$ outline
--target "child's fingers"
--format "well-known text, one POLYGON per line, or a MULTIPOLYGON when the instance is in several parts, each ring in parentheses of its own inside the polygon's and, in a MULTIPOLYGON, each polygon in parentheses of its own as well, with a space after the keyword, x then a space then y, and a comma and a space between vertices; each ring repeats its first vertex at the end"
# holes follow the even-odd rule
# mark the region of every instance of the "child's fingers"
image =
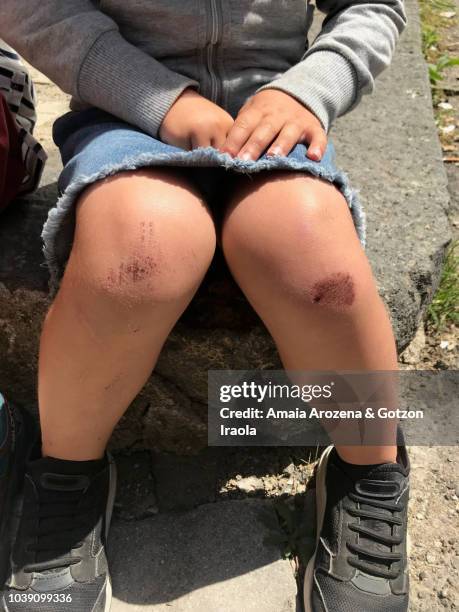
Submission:
POLYGON ((282 129, 276 139, 269 148, 267 152, 267 156, 274 156, 278 155, 287 156, 290 152, 302 139, 303 129, 300 125, 293 123, 287 123, 282 129))
POLYGON ((221 151, 223 148, 227 138, 228 132, 230 130, 226 130, 222 129, 212 137, 211 142, 211 146, 216 149, 221 151))
POLYGON ((229 133, 225 143, 222 148, 222 151, 228 153, 234 157, 239 153, 256 127, 261 122, 261 113, 255 109, 248 108, 247 110, 241 112, 236 119, 229 133))
POLYGON ((257 160, 265 150, 268 147, 279 132, 281 126, 277 125, 277 126, 272 123, 263 123, 258 125, 248 139, 245 144, 239 152, 237 156, 242 159, 249 160, 257 160))
POLYGON ((306 140, 309 144, 306 155, 311 159, 315 161, 320 161, 324 155, 327 145, 327 136, 325 132, 321 126, 315 126, 306 132, 306 140))
POLYGON ((194 149, 202 147, 208 147, 212 146, 211 137, 209 133, 197 131, 191 135, 191 149, 194 149))

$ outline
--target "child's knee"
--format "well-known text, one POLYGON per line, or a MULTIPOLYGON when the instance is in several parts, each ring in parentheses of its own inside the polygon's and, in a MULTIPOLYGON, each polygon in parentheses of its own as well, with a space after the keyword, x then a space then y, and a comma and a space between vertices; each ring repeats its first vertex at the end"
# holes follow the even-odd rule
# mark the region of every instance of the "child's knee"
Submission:
POLYGON ((253 291, 277 292, 287 299, 320 312, 353 313, 357 305, 376 293, 376 288, 370 267, 361 248, 342 196, 335 189, 325 190, 329 200, 323 200, 323 190, 303 189, 297 193, 296 203, 284 200, 281 206, 275 206, 274 214, 269 214, 269 201, 265 201, 265 215, 261 203, 258 209, 251 206, 236 208, 227 221, 223 236, 223 246, 230 265, 238 276, 251 275, 253 291), (336 210, 343 219, 342 224, 333 219, 336 210), (337 198, 331 203, 330 198, 337 198), (339 228, 341 234, 336 233, 339 228))
POLYGON ((65 276, 69 278, 80 287, 84 285, 91 293, 101 299, 114 300, 131 308, 135 305, 174 302, 181 301, 195 291, 210 264, 215 248, 215 233, 210 223, 196 226, 193 219, 187 219, 185 209, 182 216, 173 213, 169 215, 162 209, 142 203, 138 207, 133 199, 129 202, 111 202, 111 214, 96 220, 98 225, 91 228, 77 229, 74 244, 65 276))
MULTIPOLYGON (((94 245, 89 253, 77 248, 72 253, 66 273, 78 287, 85 287, 92 295, 107 300, 123 303, 130 308, 136 305, 175 302, 182 300, 195 291, 208 266, 206 253, 197 254, 200 247, 183 237, 180 241, 164 237, 149 247, 142 244, 134 244, 130 247, 125 244, 116 246, 111 250, 94 245)), ((206 245, 203 250, 208 250, 206 245)))

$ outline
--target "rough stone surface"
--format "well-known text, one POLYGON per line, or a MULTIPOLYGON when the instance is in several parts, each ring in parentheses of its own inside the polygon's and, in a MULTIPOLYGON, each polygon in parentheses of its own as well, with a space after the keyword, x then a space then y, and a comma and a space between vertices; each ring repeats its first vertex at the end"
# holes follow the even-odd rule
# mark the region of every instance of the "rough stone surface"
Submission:
POLYGON ((219 612, 291 612, 297 609, 297 586, 293 569, 289 562, 280 559, 278 550, 263 543, 267 534, 260 522, 260 514, 270 508, 269 502, 257 500, 245 500, 203 505, 194 510, 183 513, 166 513, 154 518, 138 522, 114 522, 109 544, 114 597, 111 612, 131 611, 180 612, 194 611, 219 612))
POLYGON ((117 471, 117 491, 114 512, 116 517, 125 521, 141 520, 158 514, 159 510, 157 500, 155 483, 152 469, 151 454, 147 451, 130 454, 118 454, 116 459, 117 471))
POLYGON ((415 365, 419 363, 421 355, 426 343, 426 337, 423 324, 421 324, 411 342, 403 352, 401 356, 400 356, 402 363, 406 364, 415 365))
MULTIPOLYGON (((417 3, 409 0, 410 25, 404 36, 393 65, 378 81, 376 94, 365 100, 356 111, 339 121, 332 134, 337 148, 340 165, 348 172, 360 193, 368 214, 368 253, 382 294, 391 312, 399 349, 405 348, 413 336, 438 280, 441 259, 450 236, 447 214, 448 201, 447 184, 433 118, 426 67, 421 55, 417 3)), ((189 453, 206 446, 206 426, 207 370, 214 368, 272 368, 280 365, 271 339, 229 276, 220 257, 214 263, 202 288, 170 337, 154 374, 121 423, 112 441, 113 448, 153 448, 189 453)), ((26 405, 34 403, 37 345, 40 325, 48 300, 46 294, 47 274, 43 264, 39 234, 47 209, 55 199, 55 181, 59 168, 58 153, 53 149, 42 188, 25 202, 19 203, 0 218, 0 387, 26 405)), ((54 91, 52 115, 63 106, 54 91)), ((47 113, 45 141, 48 146, 51 115, 47 113)))
POLYGON ((424 61, 421 56, 419 42, 419 21, 416 2, 406 2, 409 13, 409 25, 392 66, 377 82, 377 90, 374 96, 364 100, 358 110, 337 123, 335 135, 338 145, 338 156, 359 190, 368 215, 368 229, 367 252, 384 298, 390 309, 399 348, 405 347, 415 333, 421 316, 439 280, 439 268, 446 244, 450 238, 450 229, 447 216, 449 201, 446 173, 442 164, 442 155, 434 123, 430 89, 424 61))
POLYGON ((184 457, 169 453, 163 453, 155 456, 152 462, 159 507, 160 511, 179 510, 189 509, 201 504, 216 501, 219 464, 222 454, 217 451, 223 450, 207 448, 193 456, 184 457))

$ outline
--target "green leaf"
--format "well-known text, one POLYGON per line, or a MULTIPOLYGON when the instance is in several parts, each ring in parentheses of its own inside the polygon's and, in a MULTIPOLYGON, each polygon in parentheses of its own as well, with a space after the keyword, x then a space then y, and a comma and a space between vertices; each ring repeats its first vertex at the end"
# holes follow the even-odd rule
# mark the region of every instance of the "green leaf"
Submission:
POLYGON ((441 72, 447 68, 459 65, 459 58, 452 58, 448 56, 443 56, 439 58, 436 65, 437 69, 437 70, 441 72))
POLYGON ((429 64, 429 76, 431 83, 435 84, 436 83, 444 78, 438 70, 436 66, 432 64, 429 64))

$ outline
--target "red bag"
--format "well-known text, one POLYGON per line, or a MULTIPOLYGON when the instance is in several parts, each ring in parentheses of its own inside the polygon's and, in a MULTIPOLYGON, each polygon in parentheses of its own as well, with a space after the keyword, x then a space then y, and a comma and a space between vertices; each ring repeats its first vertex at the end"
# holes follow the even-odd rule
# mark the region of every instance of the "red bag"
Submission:
POLYGON ((0 211, 4 209, 18 194, 23 180, 26 174, 26 170, 23 162, 20 137, 17 124, 7 105, 6 101, 0 92, 0 211))

